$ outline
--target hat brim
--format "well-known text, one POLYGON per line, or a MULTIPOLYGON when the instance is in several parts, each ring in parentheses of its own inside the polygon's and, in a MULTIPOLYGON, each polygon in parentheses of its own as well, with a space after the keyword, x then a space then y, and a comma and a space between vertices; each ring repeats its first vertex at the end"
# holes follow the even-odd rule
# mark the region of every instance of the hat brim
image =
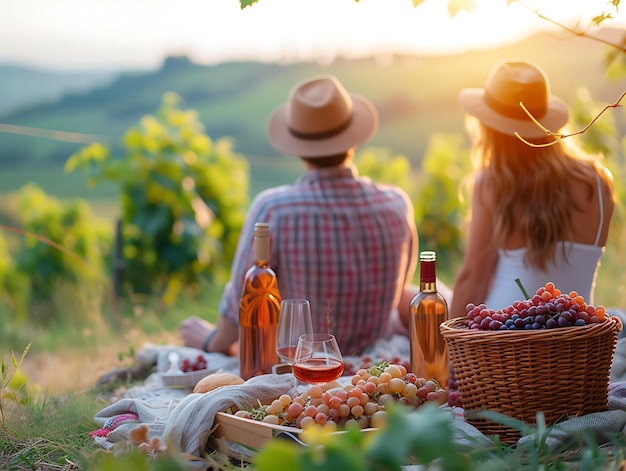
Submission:
MULTIPOLYGON (((517 132, 522 138, 540 138, 548 135, 530 119, 526 120, 519 120, 501 114, 489 107, 484 98, 485 90, 481 88, 469 88, 461 91, 459 95, 459 102, 461 107, 466 113, 476 117, 486 126, 504 134, 511 135, 517 132)), ((552 95, 549 99, 547 112, 541 117, 535 116, 538 122, 549 131, 557 132, 569 121, 569 113, 567 105, 559 98, 552 95)))
POLYGON ((272 115, 269 121, 268 138, 271 144, 275 149, 284 154, 310 158, 330 156, 344 152, 369 140, 376 132, 378 128, 378 113, 370 101, 359 95, 350 93, 353 104, 353 111, 352 118, 348 126, 341 132, 330 137, 311 139, 299 137, 290 132, 287 122, 286 109, 286 104, 279 107, 272 115))

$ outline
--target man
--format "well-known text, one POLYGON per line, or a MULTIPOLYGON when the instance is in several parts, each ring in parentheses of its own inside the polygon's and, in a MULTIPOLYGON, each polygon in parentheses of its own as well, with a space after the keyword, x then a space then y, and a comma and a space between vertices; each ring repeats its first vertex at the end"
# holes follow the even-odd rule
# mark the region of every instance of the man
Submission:
POLYGON ((238 334, 239 301, 246 270, 253 264, 252 243, 254 222, 268 222, 270 229, 270 264, 276 273, 282 298, 301 298, 310 300, 314 331, 334 333, 344 355, 357 354, 380 338, 401 327, 397 312, 400 307, 402 319, 408 319, 408 305, 416 289, 408 285, 415 271, 418 243, 412 204, 405 192, 396 187, 376 183, 359 175, 352 161, 355 149, 373 136, 378 128, 378 114, 367 98, 346 91, 334 76, 314 76, 295 85, 286 102, 272 114, 269 125, 269 139, 274 148, 284 154, 298 156, 306 166, 306 173, 293 184, 276 187, 260 192, 251 204, 233 261, 230 281, 226 286, 219 306, 220 318, 216 328, 196 317, 187 319, 180 325, 184 345, 226 353, 235 353, 238 334))

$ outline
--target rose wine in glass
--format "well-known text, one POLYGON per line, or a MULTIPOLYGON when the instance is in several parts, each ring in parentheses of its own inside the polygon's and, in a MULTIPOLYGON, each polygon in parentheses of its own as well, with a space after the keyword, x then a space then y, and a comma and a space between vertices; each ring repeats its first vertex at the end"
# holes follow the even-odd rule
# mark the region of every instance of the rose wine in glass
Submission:
POLYGON ((328 334, 305 334, 300 336, 296 350, 293 363, 293 374, 300 381, 315 385, 320 385, 334 380, 338 378, 343 374, 344 368, 343 358, 334 335, 328 334))
POLYGON ((281 303, 280 312, 276 342, 276 351, 282 362, 292 365, 299 337, 304 334, 309 334, 313 332, 312 326, 310 304, 308 300, 304 299, 284 299, 281 303))

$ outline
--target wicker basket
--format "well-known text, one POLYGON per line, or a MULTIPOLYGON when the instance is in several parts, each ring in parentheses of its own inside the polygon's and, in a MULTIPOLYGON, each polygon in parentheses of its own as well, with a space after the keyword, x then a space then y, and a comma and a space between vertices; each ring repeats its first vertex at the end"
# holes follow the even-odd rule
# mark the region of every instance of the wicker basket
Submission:
MULTIPOLYGON (((608 317, 606 321, 590 325, 550 329, 493 331, 472 330, 467 327, 467 318, 454 318, 442 323, 440 329, 448 348, 465 411, 487 410, 495 411, 531 424, 535 424, 535 416, 538 411, 543 411, 548 426, 569 417, 607 410, 608 383, 620 322, 608 317)), ((519 432, 502 424, 482 419, 467 420, 487 435, 499 435, 503 442, 514 442, 520 437, 519 432)))

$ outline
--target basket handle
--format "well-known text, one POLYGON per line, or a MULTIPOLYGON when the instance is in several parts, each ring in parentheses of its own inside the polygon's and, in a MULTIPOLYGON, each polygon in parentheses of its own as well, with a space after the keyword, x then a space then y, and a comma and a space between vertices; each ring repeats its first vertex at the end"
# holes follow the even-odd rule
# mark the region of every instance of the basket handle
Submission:
POLYGON ((614 326, 617 333, 621 332, 623 328, 623 324, 619 316, 613 315, 607 312, 606 311, 606 316, 612 321, 614 322, 615 326, 614 326))

